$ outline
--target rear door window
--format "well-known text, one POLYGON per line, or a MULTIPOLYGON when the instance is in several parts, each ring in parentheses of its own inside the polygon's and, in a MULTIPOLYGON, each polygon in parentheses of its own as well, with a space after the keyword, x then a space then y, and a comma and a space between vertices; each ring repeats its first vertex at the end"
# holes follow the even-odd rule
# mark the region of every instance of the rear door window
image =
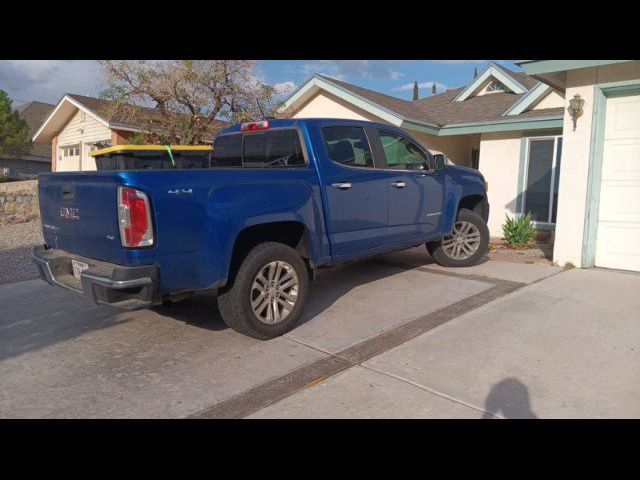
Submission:
POLYGON ((342 165, 354 167, 367 168, 374 168, 374 164, 370 147, 363 127, 333 126, 330 127, 324 127, 322 131, 329 155, 331 160, 342 165))
POLYGON ((243 135, 239 134, 224 135, 217 137, 214 146, 214 150, 211 157, 211 167, 275 168, 280 167, 297 167, 305 165, 305 159, 302 151, 300 139, 296 129, 276 129, 270 131, 243 135))

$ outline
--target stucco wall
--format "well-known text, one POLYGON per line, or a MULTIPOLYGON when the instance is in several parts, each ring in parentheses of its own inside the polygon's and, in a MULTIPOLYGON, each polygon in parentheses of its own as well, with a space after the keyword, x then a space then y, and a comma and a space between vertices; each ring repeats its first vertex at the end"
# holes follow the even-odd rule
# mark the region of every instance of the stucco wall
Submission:
POLYGON ((488 224, 491 236, 502 237, 502 227, 507 213, 511 218, 515 215, 518 190, 518 180, 520 151, 522 132, 500 132, 498 133, 483 133, 480 142, 480 150, 479 169, 484 176, 488 184, 488 195, 490 206, 490 214, 488 224))
POLYGON ((547 94, 535 104, 531 110, 538 110, 543 109, 563 107, 565 104, 564 99, 559 93, 554 90, 552 90, 547 94))
POLYGON ((471 150, 480 148, 480 135, 448 136, 439 137, 420 132, 409 130, 409 133, 429 149, 443 152, 455 165, 464 166, 471 166, 471 150))
POLYGON ((298 110, 293 116, 293 118, 342 118, 358 120, 365 120, 386 123, 384 120, 361 109, 327 92, 322 91, 315 95, 298 110))
POLYGON ((586 210, 588 173, 591 139, 595 85, 606 83, 640 79, 640 61, 630 62, 599 67, 566 71, 566 104, 577 93, 585 100, 583 115, 578 119, 576 130, 574 132, 572 118, 565 112, 563 128, 563 146, 562 163, 560 179, 556 230, 554 252, 554 261, 561 265, 570 262, 579 267, 582 266, 582 245, 584 233, 584 223, 586 210))

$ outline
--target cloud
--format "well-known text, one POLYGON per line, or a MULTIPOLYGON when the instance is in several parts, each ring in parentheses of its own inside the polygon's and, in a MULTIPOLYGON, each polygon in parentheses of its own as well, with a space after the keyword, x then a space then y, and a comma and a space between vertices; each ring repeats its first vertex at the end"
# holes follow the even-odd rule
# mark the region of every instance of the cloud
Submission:
POLYGON ((0 88, 4 89, 14 101, 16 105, 35 100, 51 103, 55 103, 66 93, 74 93, 93 96, 97 95, 102 89, 102 85, 99 81, 99 66, 96 61, 90 60, 5 60, 0 62, 0 88))
POLYGON ((286 95, 290 93, 296 88, 296 84, 294 82, 290 81, 287 81, 283 82, 277 83, 273 85, 275 92, 275 94, 279 96, 282 95, 286 95))
MULTIPOLYGON (((432 81, 420 82, 418 83, 418 87, 422 89, 425 88, 429 89, 430 93, 432 86, 435 82, 436 86, 437 92, 444 92, 448 87, 447 85, 431 80, 432 81)), ((393 88, 392 91, 399 91, 397 92, 413 90, 415 84, 412 82, 393 88)))
POLYGON ((339 80, 346 80, 352 78, 383 79, 388 79, 397 80, 403 77, 405 73, 399 72, 398 67, 404 61, 394 61, 380 60, 376 61, 364 60, 320 60, 302 64, 301 69, 303 73, 310 76, 315 73, 320 73, 339 80))

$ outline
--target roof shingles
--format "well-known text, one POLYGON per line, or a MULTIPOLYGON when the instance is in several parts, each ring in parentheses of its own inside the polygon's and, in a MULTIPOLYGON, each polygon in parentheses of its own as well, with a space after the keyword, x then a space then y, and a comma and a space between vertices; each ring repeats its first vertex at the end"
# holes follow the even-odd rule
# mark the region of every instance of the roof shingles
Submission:
MULTIPOLYGON (((526 94, 517 94, 510 92, 500 92, 471 97, 461 102, 453 102, 454 98, 467 87, 452 89, 444 93, 413 101, 405 100, 351 84, 346 82, 322 75, 317 76, 335 85, 398 115, 405 119, 434 124, 440 127, 459 124, 491 122, 507 118, 515 120, 520 118, 525 119, 533 117, 562 116, 562 108, 529 111, 519 115, 503 117, 504 113, 526 94)), ((538 84, 537 80, 523 73, 515 72, 503 67, 499 67, 529 90, 538 84)))

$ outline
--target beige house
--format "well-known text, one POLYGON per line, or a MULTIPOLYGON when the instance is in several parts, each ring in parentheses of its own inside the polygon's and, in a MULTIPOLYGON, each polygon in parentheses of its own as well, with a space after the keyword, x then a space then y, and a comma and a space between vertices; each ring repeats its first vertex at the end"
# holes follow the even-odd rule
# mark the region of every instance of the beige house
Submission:
POLYGON ((640 60, 540 60, 519 62, 520 66, 529 74, 563 93, 566 98, 563 125, 563 150, 562 173, 560 178, 554 258, 561 265, 570 262, 578 267, 604 267, 636 271, 640 271, 640 60), (582 101, 581 114, 575 115, 570 102, 577 94, 582 101))
POLYGON ((59 102, 40 127, 33 137, 33 142, 51 142, 51 171, 75 171, 96 170, 95 160, 89 156, 89 152, 96 149, 125 143, 132 134, 141 131, 142 122, 136 124, 129 121, 123 122, 109 115, 111 102, 101 99, 73 94, 66 94, 59 102))
POLYGON ((562 132, 565 101, 563 91, 526 74, 515 72, 491 63, 468 85, 415 101, 407 101, 321 75, 315 75, 298 88, 285 102, 283 109, 292 111, 295 118, 342 118, 361 119, 393 124, 404 129, 430 149, 444 152, 454 164, 478 168, 488 183, 491 208, 489 227, 492 236, 501 236, 505 215, 514 216, 524 211, 533 211, 538 229, 554 230, 556 221, 557 188, 562 152, 562 132))

